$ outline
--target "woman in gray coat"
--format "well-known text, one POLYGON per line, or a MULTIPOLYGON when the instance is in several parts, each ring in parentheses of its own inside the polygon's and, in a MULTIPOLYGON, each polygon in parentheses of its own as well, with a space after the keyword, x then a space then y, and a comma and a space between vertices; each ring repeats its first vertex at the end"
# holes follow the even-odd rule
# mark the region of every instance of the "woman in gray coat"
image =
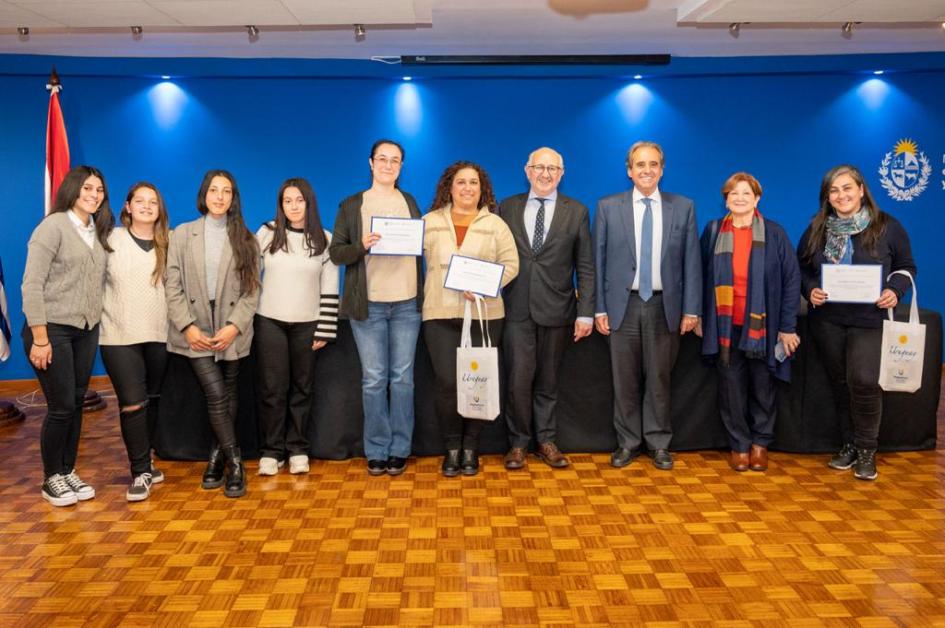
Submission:
POLYGON ((168 332, 168 351, 187 356, 206 397, 209 420, 216 442, 212 448, 202 482, 204 489, 218 488, 225 483, 224 494, 228 497, 239 497, 245 494, 245 473, 235 433, 239 360, 250 353, 253 333, 253 319, 259 297, 258 248, 255 237, 245 226, 241 211, 239 191, 234 177, 225 170, 211 170, 205 175, 197 197, 197 209, 204 217, 180 225, 174 231, 169 248, 165 286, 170 324, 168 332))

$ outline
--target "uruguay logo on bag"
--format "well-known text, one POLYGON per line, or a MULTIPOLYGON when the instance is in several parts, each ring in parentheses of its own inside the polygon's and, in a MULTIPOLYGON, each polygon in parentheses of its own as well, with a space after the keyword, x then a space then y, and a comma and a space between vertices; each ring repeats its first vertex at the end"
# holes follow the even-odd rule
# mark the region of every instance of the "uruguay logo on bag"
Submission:
POLYGON ((913 295, 908 323, 895 321, 892 309, 888 310, 888 320, 883 320, 883 328, 880 367, 879 384, 884 391, 914 392, 921 387, 924 359, 925 337, 925 325, 920 322, 918 312, 917 295, 914 280, 907 271, 895 271, 889 275, 900 274, 909 277, 913 290, 913 295))

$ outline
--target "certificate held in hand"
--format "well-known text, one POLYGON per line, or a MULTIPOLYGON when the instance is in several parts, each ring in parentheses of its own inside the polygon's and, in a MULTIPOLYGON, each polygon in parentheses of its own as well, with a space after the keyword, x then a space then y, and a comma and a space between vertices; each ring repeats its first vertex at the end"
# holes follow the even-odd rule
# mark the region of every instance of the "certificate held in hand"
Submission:
POLYGON ((375 255, 421 256, 423 251, 424 229, 424 221, 420 219, 389 217, 380 217, 374 216, 371 221, 371 232, 378 233, 381 237, 379 241, 371 247, 370 254, 375 255))
POLYGON ((492 297, 498 296, 505 265, 454 254, 451 257, 444 284, 445 288, 461 291, 466 291, 483 296, 492 297))
POLYGON ((822 264, 821 289, 826 292, 830 303, 875 303, 880 297, 883 283, 882 266, 870 264, 822 264))

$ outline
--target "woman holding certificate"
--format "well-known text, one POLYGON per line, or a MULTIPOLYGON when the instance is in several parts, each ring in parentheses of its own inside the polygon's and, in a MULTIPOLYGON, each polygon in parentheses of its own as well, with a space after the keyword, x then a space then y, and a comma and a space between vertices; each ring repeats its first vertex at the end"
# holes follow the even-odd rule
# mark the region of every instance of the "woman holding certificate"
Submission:
POLYGON ((705 286, 702 354, 714 359, 718 369, 718 395, 720 414, 729 437, 731 449, 729 464, 734 471, 765 471, 768 465, 767 448, 774 438, 777 380, 790 381, 790 357, 800 343, 796 330, 796 312, 799 299, 800 279, 796 255, 788 235, 780 225, 762 216, 757 207, 763 191, 760 184, 751 174, 741 172, 731 175, 721 189, 728 213, 723 219, 709 222, 702 235, 705 286))
POLYGON ((383 249, 384 233, 379 223, 398 221, 422 226, 418 205, 411 195, 399 189, 397 184, 404 158, 404 151, 400 144, 391 140, 378 140, 372 147, 369 160, 372 178, 371 187, 344 200, 340 204, 329 249, 330 260, 345 269, 341 314, 349 318, 362 367, 363 443, 369 473, 398 475, 404 472, 411 449, 414 420, 414 362, 420 326, 420 312, 423 294, 422 263, 419 237, 415 251, 400 250, 374 254, 373 248, 383 249))
MULTIPOLYGON (((423 246, 427 269, 423 308, 424 336, 435 374, 435 406, 440 423, 446 452, 441 471, 447 477, 478 474, 478 439, 484 423, 479 420, 465 419, 457 413, 456 351, 459 346, 466 300, 474 300, 472 292, 444 288, 452 256, 457 255, 504 266, 495 287, 495 296, 485 297, 488 331, 494 347, 500 345, 504 310, 500 289, 514 279, 518 272, 519 260, 513 236, 503 220, 491 212, 496 202, 488 175, 479 165, 461 160, 449 166, 440 177, 431 210, 424 217, 426 227, 423 246)), ((479 326, 472 324, 473 345, 482 343, 479 326)))
POLYGON ((859 170, 849 165, 840 165, 827 172, 820 188, 820 209, 802 236, 797 248, 802 276, 802 291, 812 306, 809 317, 812 336, 822 356, 834 389, 834 398, 843 436, 843 447, 827 464, 834 469, 854 469, 855 478, 871 481, 877 477, 875 456, 882 413, 882 392, 878 384, 883 319, 888 308, 893 308, 910 286, 909 279, 899 274, 886 279, 892 271, 904 270, 915 276, 916 270, 907 233, 898 221, 878 208, 859 170), (842 302, 821 283, 825 270, 840 271, 832 265, 843 266, 858 273, 868 265, 878 266, 873 294, 865 299, 853 299, 845 294, 842 302))
POLYGON ((235 431, 237 412, 237 383, 241 358, 249 354, 253 336, 253 320, 259 297, 259 248, 255 237, 246 227, 242 216, 239 190, 233 176, 225 170, 211 170, 205 174, 197 196, 197 208, 202 217, 179 225, 174 231, 169 246, 165 286, 169 318, 168 351, 187 357, 206 398, 207 412, 215 443, 210 452, 202 483, 204 489, 224 488, 224 495, 234 498, 245 495, 245 470, 235 431))

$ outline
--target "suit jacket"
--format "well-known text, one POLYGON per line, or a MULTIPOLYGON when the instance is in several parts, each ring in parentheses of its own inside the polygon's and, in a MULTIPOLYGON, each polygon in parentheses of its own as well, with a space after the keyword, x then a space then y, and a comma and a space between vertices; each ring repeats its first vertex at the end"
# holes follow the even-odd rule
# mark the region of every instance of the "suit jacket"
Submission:
MULTIPOLYGON (((679 330, 682 313, 700 315, 702 311, 702 264, 693 202, 686 197, 661 191, 662 203, 662 253, 660 263, 663 305, 669 331, 679 330)), ((631 190, 605 197, 599 201, 594 222, 593 238, 597 271, 596 312, 608 314, 610 329, 617 329, 623 321, 637 265, 631 190)))
POLYGON ((229 240, 225 241, 219 264, 216 295, 209 295, 207 291, 204 251, 204 231, 206 217, 179 225, 172 234, 168 251, 165 290, 168 306, 168 350, 188 357, 218 356, 224 360, 234 360, 249 355, 253 336, 253 320, 260 294, 258 287, 252 294, 241 294, 239 274, 236 269, 229 240), (192 351, 182 330, 195 323, 205 335, 211 336, 228 322, 233 323, 240 332, 229 347, 222 353, 209 351, 192 351), (215 300, 215 310, 211 315, 210 300, 215 300))
POLYGON ((497 212, 507 224, 514 237, 520 260, 519 275, 504 288, 507 320, 516 321, 531 319, 541 326, 564 326, 573 323, 576 316, 592 317, 594 313, 595 273, 588 210, 582 203, 558 193, 554 214, 542 247, 537 256, 533 253, 523 217, 528 194, 517 194, 502 201, 497 212), (577 294, 572 280, 577 272, 577 294))

